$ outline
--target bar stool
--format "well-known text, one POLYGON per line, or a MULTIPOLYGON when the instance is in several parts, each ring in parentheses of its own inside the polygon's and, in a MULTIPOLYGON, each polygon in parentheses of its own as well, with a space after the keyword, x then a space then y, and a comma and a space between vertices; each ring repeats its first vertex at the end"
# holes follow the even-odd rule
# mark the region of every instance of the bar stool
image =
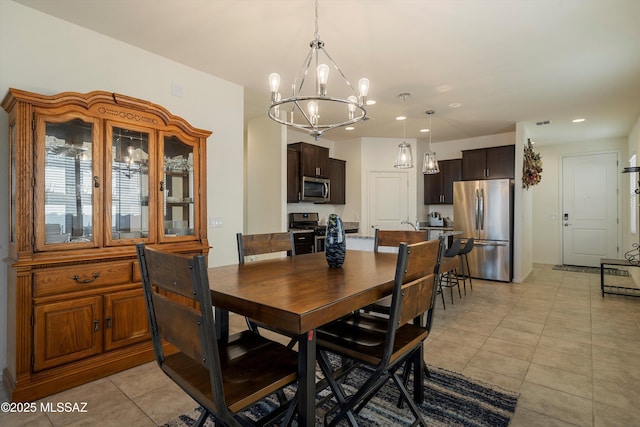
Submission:
POLYGON ((460 276, 463 280, 464 292, 466 296, 466 280, 469 279, 470 285, 470 289, 473 290, 472 284, 472 280, 470 271, 469 266, 468 257, 468 253, 470 253, 474 246, 474 238, 469 238, 466 243, 464 247, 461 248, 458 254, 460 261, 462 273, 460 276))
POLYGON ((443 303, 443 307, 445 306, 444 297, 442 290, 442 288, 450 288, 451 296, 451 301, 453 304, 453 287, 458 287, 459 296, 461 299, 461 292, 459 286, 459 281, 457 271, 460 264, 458 255, 460 251, 461 244, 459 239, 456 239, 449 248, 445 251, 444 256, 441 261, 440 269, 441 273, 439 283, 443 303))

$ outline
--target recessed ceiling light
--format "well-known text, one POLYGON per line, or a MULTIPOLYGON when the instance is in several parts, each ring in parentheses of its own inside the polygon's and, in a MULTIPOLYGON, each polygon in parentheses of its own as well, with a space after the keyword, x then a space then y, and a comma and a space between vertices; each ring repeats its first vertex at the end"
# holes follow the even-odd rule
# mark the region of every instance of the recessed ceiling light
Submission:
POLYGON ((395 119, 399 121, 406 120, 406 118, 408 117, 404 116, 400 115, 402 116, 397 116, 395 119))
POLYGON ((429 129, 427 128, 423 128, 425 129, 420 129, 421 134, 422 133, 426 133, 429 132, 429 129))
POLYGON ((462 104, 458 102, 454 102, 454 103, 449 104, 449 107, 453 108, 457 108, 461 107, 462 104))
POLYGON ((344 128, 346 129, 344 130, 351 131, 355 129, 356 128, 352 126, 348 126, 344 128))
POLYGON ((372 99, 368 99, 366 103, 366 105, 375 105, 376 103, 376 101, 372 99))
POLYGON ((585 119, 583 118, 577 118, 571 121, 574 123, 580 123, 585 121, 585 119))

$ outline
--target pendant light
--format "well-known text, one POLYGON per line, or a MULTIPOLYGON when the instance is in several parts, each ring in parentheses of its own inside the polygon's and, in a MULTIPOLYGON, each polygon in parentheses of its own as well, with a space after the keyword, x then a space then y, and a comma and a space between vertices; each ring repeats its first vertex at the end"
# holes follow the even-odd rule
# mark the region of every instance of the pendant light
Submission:
MULTIPOLYGON (((414 168, 413 159, 411 145, 405 141, 406 137, 405 133, 406 127, 405 125, 406 121, 406 115, 396 117, 396 120, 401 120, 403 123, 403 142, 399 145, 398 150, 396 161, 394 167, 399 169, 403 169, 414 168)), ((403 104, 410 95, 409 93, 402 93, 397 96, 403 98, 403 104)))
POLYGON ((424 154, 423 171, 422 169, 423 174, 435 174, 439 173, 439 169, 438 162, 436 158, 436 153, 431 151, 432 128, 431 121, 433 114, 435 114, 435 110, 429 110, 425 112, 429 117, 429 142, 428 151, 424 154))
MULTIPOLYGON (((366 113, 367 97, 369 89, 369 80, 363 77, 358 82, 356 90, 324 48, 324 43, 318 36, 318 0, 315 1, 315 28, 314 39, 310 43, 310 50, 300 71, 291 85, 291 95, 285 98, 279 91, 281 78, 279 74, 273 73, 269 75, 269 82, 271 94, 271 101, 268 111, 268 116, 273 120, 282 124, 307 132, 317 140, 326 131, 336 128, 353 124, 366 119, 366 113), (343 83, 341 95, 330 95, 328 89, 328 81, 330 68, 329 63, 337 72, 337 76, 343 83), (305 80, 310 81, 315 74, 315 81, 305 86, 305 80), (281 115, 281 107, 285 114, 281 115)), ((340 93, 339 89, 333 87, 333 93, 340 93)))

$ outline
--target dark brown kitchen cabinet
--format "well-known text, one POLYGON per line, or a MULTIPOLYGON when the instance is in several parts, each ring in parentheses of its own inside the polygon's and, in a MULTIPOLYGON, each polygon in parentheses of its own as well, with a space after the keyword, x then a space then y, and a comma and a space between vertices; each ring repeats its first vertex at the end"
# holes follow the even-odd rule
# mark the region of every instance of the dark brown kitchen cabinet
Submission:
POLYGON ((329 174, 329 149, 325 147, 315 145, 301 142, 289 144, 287 148, 300 152, 300 172, 301 176, 314 177, 328 178, 329 174))
POLYGON ((287 203, 297 203, 300 199, 300 187, 301 183, 300 172, 300 152, 291 149, 287 149, 287 203))
POLYGON ((330 196, 329 204, 346 204, 346 161, 338 159, 330 158, 329 161, 330 196))
POLYGON ((462 159, 453 159, 451 160, 444 160, 439 162, 440 172, 436 174, 424 175, 424 205, 449 204, 453 204, 453 181, 461 181, 462 159))
POLYGON ((293 234, 294 243, 295 247, 296 255, 306 254, 314 252, 314 244, 315 236, 314 231, 306 231, 304 232, 297 232, 293 234))
POLYGON ((509 145, 507 146, 502 146, 471 150, 466 150, 462 152, 462 180, 493 179, 514 178, 515 174, 515 145, 509 145))

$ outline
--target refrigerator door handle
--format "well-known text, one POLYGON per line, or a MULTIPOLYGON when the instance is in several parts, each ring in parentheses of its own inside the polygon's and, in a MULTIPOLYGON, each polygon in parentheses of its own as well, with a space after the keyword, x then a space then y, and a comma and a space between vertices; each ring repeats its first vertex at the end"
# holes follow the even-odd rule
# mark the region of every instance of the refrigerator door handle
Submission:
POLYGON ((477 189, 475 190, 474 205, 474 212, 475 230, 478 230, 479 226, 478 222, 479 220, 479 190, 477 189))
POLYGON ((484 189, 479 189, 480 194, 479 199, 479 206, 480 216, 479 227, 477 227, 481 230, 484 230, 484 189))
POLYGON ((484 242, 476 240, 474 242, 474 246, 508 246, 508 243, 506 242, 484 242))

